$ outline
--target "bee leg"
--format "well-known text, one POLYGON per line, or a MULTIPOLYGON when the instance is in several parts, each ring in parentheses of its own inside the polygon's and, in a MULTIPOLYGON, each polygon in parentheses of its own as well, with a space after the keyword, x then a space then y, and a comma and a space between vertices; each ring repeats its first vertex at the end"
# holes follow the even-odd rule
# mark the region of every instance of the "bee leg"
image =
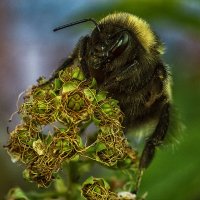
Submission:
POLYGON ((116 80, 119 81, 124 80, 122 79, 126 79, 132 76, 133 72, 134 72, 133 69, 134 66, 139 64, 137 60, 134 60, 134 62, 126 67, 125 66, 125 70, 123 70, 123 71, 119 73, 120 74, 116 76, 116 80))
POLYGON ((79 58, 81 58, 80 61, 80 65, 82 66, 80 66, 83 71, 84 75, 85 73, 86 78, 89 78, 90 74, 89 71, 88 66, 85 59, 86 55, 88 42, 89 38, 89 36, 86 36, 80 40, 78 45, 80 46, 78 46, 79 52, 79 58))
POLYGON ((169 124, 169 116, 170 104, 168 103, 166 103, 162 109, 162 110, 159 121, 154 132, 153 133, 148 139, 145 146, 140 160, 139 167, 141 170, 147 168, 151 162, 154 156, 156 147, 160 146, 165 138, 165 136, 166 136, 169 124))
POLYGON ((137 64, 139 63, 136 60, 135 62, 131 64, 124 68, 126 69, 121 72, 117 72, 117 75, 116 73, 111 76, 104 84, 105 89, 108 89, 118 87, 119 82, 132 76, 133 71, 132 68, 137 64))
POLYGON ((138 190, 140 186, 141 181, 144 170, 149 166, 154 156, 156 147, 160 146, 166 135, 169 124, 169 116, 170 104, 168 103, 166 103, 163 108, 161 113, 159 121, 154 132, 147 141, 144 149, 142 153, 142 155, 140 159, 139 165, 138 178, 137 178, 135 190, 134 189, 133 193, 137 194, 138 190))

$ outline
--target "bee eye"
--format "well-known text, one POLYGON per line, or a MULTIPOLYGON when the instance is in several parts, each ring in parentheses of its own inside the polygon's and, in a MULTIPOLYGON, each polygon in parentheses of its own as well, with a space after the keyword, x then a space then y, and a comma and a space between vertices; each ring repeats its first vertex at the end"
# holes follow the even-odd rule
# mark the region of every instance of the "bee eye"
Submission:
POLYGON ((116 41, 112 47, 110 48, 110 52, 111 51, 113 55, 117 56, 121 54, 126 48, 128 44, 129 40, 129 36, 127 32, 123 31, 120 35, 116 40, 116 41))

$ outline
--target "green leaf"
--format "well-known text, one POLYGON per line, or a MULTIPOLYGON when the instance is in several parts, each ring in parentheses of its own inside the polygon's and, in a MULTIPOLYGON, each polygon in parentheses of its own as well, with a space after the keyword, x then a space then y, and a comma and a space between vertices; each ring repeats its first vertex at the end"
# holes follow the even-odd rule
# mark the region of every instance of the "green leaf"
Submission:
POLYGON ((54 102, 59 105, 61 101, 61 96, 57 96, 53 99, 56 100, 54 102))
POLYGON ((88 87, 91 88, 98 86, 97 85, 96 79, 94 78, 92 78, 92 81, 90 86, 88 87))
POLYGON ((72 78, 82 81, 85 79, 85 76, 82 70, 78 67, 74 67, 72 74, 72 78))
POLYGON ((103 110, 106 109, 111 109, 112 108, 110 104, 108 103, 103 103, 101 106, 101 107, 103 110))
POLYGON ((54 90, 59 90, 62 86, 62 81, 59 79, 55 79, 54 84, 54 90))
MULTIPOLYGON (((50 135, 46 135, 48 136, 44 139, 46 140, 44 141, 47 146, 50 144, 51 144, 52 140, 53 142, 53 137, 50 135)), ((32 143, 33 143, 33 142, 32 141, 32 143)))
POLYGON ((101 151, 107 148, 105 144, 101 143, 97 143, 96 147, 95 145, 96 149, 96 153, 97 152, 101 151))
POLYGON ((92 120, 96 126, 100 126, 99 125, 101 121, 101 120, 97 118, 94 116, 92 116, 92 120))
POLYGON ((83 188, 84 186, 89 184, 92 185, 95 183, 97 183, 102 186, 106 189, 109 190, 110 188, 109 184, 102 178, 96 178, 92 176, 85 180, 84 183, 82 185, 83 188))
POLYGON ((94 89, 85 88, 83 91, 87 99, 92 102, 93 101, 94 101, 96 94, 96 90, 94 89))
POLYGON ((12 188, 9 192, 7 196, 7 199, 10 200, 30 200, 22 190, 18 187, 14 188, 12 188))
POLYGON ((41 89, 34 91, 33 95, 35 96, 33 97, 44 98, 46 94, 46 91, 41 89))
POLYGON ((114 106, 118 106, 116 105, 120 102, 119 101, 114 99, 110 99, 109 103, 110 101, 110 105, 114 106))
POLYGON ((76 89, 77 89, 78 85, 78 83, 76 82, 70 81, 64 84, 62 89, 62 93, 65 93, 73 91, 76 89))
POLYGON ((107 92, 105 91, 101 91, 97 93, 96 98, 97 102, 102 101, 106 99, 107 92))
POLYGON ((82 185, 83 186, 90 184, 94 184, 94 178, 95 177, 91 176, 90 177, 86 179, 82 185))
POLYGON ((67 192, 67 188, 63 180, 64 179, 58 178, 56 180, 55 178, 54 186, 57 192, 62 193, 63 193, 67 192))
POLYGON ((71 160, 69 161, 78 161, 80 157, 78 154, 73 157, 69 159, 71 160))
POLYGON ((76 79, 78 76, 80 72, 80 68, 76 67, 73 67, 72 75, 73 76, 71 77, 76 79))

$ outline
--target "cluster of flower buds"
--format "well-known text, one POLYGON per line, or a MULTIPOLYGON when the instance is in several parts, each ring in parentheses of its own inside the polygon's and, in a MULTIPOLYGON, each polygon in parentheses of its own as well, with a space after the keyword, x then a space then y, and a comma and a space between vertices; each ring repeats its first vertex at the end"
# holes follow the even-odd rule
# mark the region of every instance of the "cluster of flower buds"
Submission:
POLYGON ((11 132, 7 147, 8 152, 14 162, 18 161, 26 166, 23 174, 26 179, 36 182, 39 186, 44 187, 48 186, 62 166, 63 162, 82 159, 91 159, 109 167, 120 168, 130 168, 137 160, 136 152, 128 143, 123 133, 123 128, 121 125, 123 118, 123 114, 120 109, 117 101, 107 96, 107 92, 98 90, 95 79, 86 79, 81 69, 75 66, 70 66, 58 72, 58 77, 51 81, 41 78, 38 80, 38 84, 27 90, 24 96, 24 102, 19 107, 18 112, 22 120, 20 124, 11 132), (83 143, 83 127, 93 122, 98 129, 96 134, 92 135, 91 142, 83 143))
POLYGON ((143 200, 141 199, 136 198, 136 195, 126 191, 117 193, 111 191, 110 188, 109 184, 103 179, 102 178, 98 178, 90 177, 83 183, 82 192, 82 196, 83 196, 88 200, 98 200, 102 199, 117 200, 143 200))

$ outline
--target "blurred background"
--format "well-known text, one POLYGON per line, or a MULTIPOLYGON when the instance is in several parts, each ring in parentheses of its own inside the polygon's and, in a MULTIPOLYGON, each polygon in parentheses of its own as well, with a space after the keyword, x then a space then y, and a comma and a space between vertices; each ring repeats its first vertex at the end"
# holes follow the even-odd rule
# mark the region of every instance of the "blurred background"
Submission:
POLYGON ((23 168, 17 164, 12 163, 9 157, 2 146, 6 144, 8 137, 6 130, 7 123, 10 116, 16 109, 16 103, 19 93, 23 91, 36 82, 37 78, 42 75, 49 77, 51 74, 67 56, 74 47, 80 37, 90 33, 94 26, 89 23, 84 24, 55 33, 51 30, 59 25, 79 19, 90 17, 100 19, 110 13, 117 11, 123 11, 132 13, 143 18, 151 24, 166 46, 166 53, 163 58, 171 67, 174 79, 173 91, 174 95, 174 101, 178 109, 186 128, 180 142, 174 149, 170 147, 157 152, 155 160, 146 172, 142 181, 141 189, 141 193, 148 191, 148 196, 147 200, 200 200, 200 99, 200 1, 196 0, 170 0, 166 1, 158 0, 112 0, 108 1, 104 0, 67 0, 42 0, 38 1, 32 0, 21 0, 15 1, 8 0, 0 2, 0 97, 0 199, 3 199, 5 195, 11 187, 19 186, 26 190, 33 190, 37 187, 23 180, 21 173, 23 168))

